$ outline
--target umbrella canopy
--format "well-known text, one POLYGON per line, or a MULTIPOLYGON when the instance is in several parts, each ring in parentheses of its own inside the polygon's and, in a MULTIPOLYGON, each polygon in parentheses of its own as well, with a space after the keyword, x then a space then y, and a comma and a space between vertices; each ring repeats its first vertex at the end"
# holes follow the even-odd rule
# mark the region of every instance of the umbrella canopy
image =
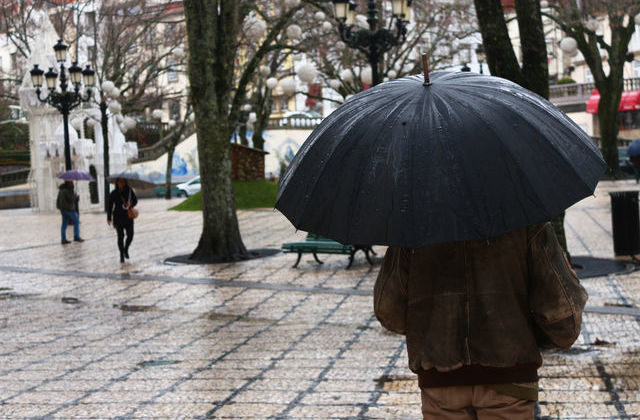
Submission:
POLYGON ((81 181, 79 180, 95 181, 95 178, 88 172, 80 170, 68 170, 58 175, 58 178, 67 181, 81 181))
POLYGON ((640 139, 636 139, 629 145, 627 149, 627 153, 629 157, 635 157, 640 156, 640 139))
POLYGON ((280 182, 276 207, 299 229, 323 235, 343 243, 388 245, 413 248, 435 243, 490 238, 518 228, 550 220, 572 204, 592 193, 606 166, 598 149, 589 136, 562 112, 545 99, 511 82, 500 78, 459 72, 436 72, 431 75, 431 83, 425 86, 423 76, 411 76, 378 85, 354 96, 321 123, 303 145, 280 182))
POLYGON ((128 185, 134 188, 139 188, 141 189, 154 187, 156 183, 154 183, 144 176, 139 174, 136 172, 129 172, 125 171, 111 175, 106 179, 110 182, 114 183, 120 178, 127 180, 128 185))

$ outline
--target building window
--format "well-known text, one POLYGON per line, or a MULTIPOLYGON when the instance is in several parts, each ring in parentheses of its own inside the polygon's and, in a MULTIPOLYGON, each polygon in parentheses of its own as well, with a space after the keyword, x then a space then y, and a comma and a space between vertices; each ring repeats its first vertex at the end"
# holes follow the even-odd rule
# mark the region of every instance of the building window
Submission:
POLYGON ((584 74, 586 84, 587 83, 593 83, 594 81, 594 79, 592 73, 588 67, 585 67, 584 74))
POLYGON ((167 65, 168 67, 167 78, 169 82, 177 82, 178 80, 178 74, 176 70, 176 61, 172 59, 169 59, 167 65))
POLYGON ((180 111, 180 102, 178 101, 171 101, 169 104, 169 109, 170 119, 177 121, 180 121, 180 116, 181 118, 180 111))
POLYGON ((618 122, 621 130, 629 130, 640 129, 640 111, 627 111, 623 112, 618 112, 618 122))
POLYGON ((640 78, 640 60, 634 60, 633 63, 633 72, 634 78, 640 78))

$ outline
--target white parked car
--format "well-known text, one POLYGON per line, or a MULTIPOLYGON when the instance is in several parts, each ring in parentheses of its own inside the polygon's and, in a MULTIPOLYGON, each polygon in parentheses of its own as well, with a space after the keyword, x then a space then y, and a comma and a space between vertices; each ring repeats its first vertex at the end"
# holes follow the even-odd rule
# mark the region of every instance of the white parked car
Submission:
POLYGON ((179 184, 175 187, 177 187, 179 191, 179 196, 187 197, 201 191, 200 176, 198 176, 184 183, 179 184))

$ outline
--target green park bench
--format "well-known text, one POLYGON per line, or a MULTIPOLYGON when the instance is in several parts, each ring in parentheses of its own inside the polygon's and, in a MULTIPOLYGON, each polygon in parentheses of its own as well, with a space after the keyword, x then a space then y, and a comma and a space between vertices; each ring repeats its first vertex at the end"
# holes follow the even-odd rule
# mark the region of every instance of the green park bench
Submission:
POLYGON ((319 259, 317 254, 336 254, 349 255, 349 263, 346 269, 350 268, 354 260, 354 256, 357 251, 363 251, 369 264, 373 265, 370 254, 376 255, 372 248, 369 246, 345 245, 316 234, 309 233, 304 241, 284 243, 281 249, 286 253, 297 253, 298 256, 293 268, 297 268, 303 253, 309 253, 313 254, 314 258, 320 265, 324 263, 319 259))

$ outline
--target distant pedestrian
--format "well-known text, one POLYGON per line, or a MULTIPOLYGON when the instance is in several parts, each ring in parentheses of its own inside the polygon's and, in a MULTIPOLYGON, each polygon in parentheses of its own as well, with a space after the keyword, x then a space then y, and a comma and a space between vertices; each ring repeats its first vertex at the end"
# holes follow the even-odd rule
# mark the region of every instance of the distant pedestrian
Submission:
POLYGON ((79 242, 83 242, 83 240, 80 236, 79 231, 79 225, 78 204, 79 198, 77 194, 75 194, 73 182, 68 180, 59 186, 59 191, 57 196, 56 205, 57 209, 60 210, 62 218, 61 235, 61 244, 68 244, 71 242, 66 239, 66 231, 69 223, 73 224, 74 228, 74 241, 79 242))
POLYGON ((120 262, 124 264, 125 258, 129 260, 129 248, 133 239, 134 233, 134 221, 130 214, 129 210, 134 208, 138 201, 135 193, 132 188, 128 185, 126 180, 119 177, 116 181, 116 188, 109 194, 109 202, 107 218, 107 222, 110 226, 113 220, 113 225, 117 232, 117 241, 120 254, 120 262), (126 242, 124 237, 126 232, 126 242))
POLYGON ((543 361, 538 347, 569 349, 580 333, 582 312, 588 296, 563 253, 550 223, 516 230, 488 240, 442 243, 415 249, 389 247, 374 289, 374 311, 381 324, 389 330, 405 335, 410 369, 417 374, 422 394, 422 411, 425 419, 458 420, 488 419, 525 420, 533 419, 535 402, 538 395, 537 370, 543 361))

